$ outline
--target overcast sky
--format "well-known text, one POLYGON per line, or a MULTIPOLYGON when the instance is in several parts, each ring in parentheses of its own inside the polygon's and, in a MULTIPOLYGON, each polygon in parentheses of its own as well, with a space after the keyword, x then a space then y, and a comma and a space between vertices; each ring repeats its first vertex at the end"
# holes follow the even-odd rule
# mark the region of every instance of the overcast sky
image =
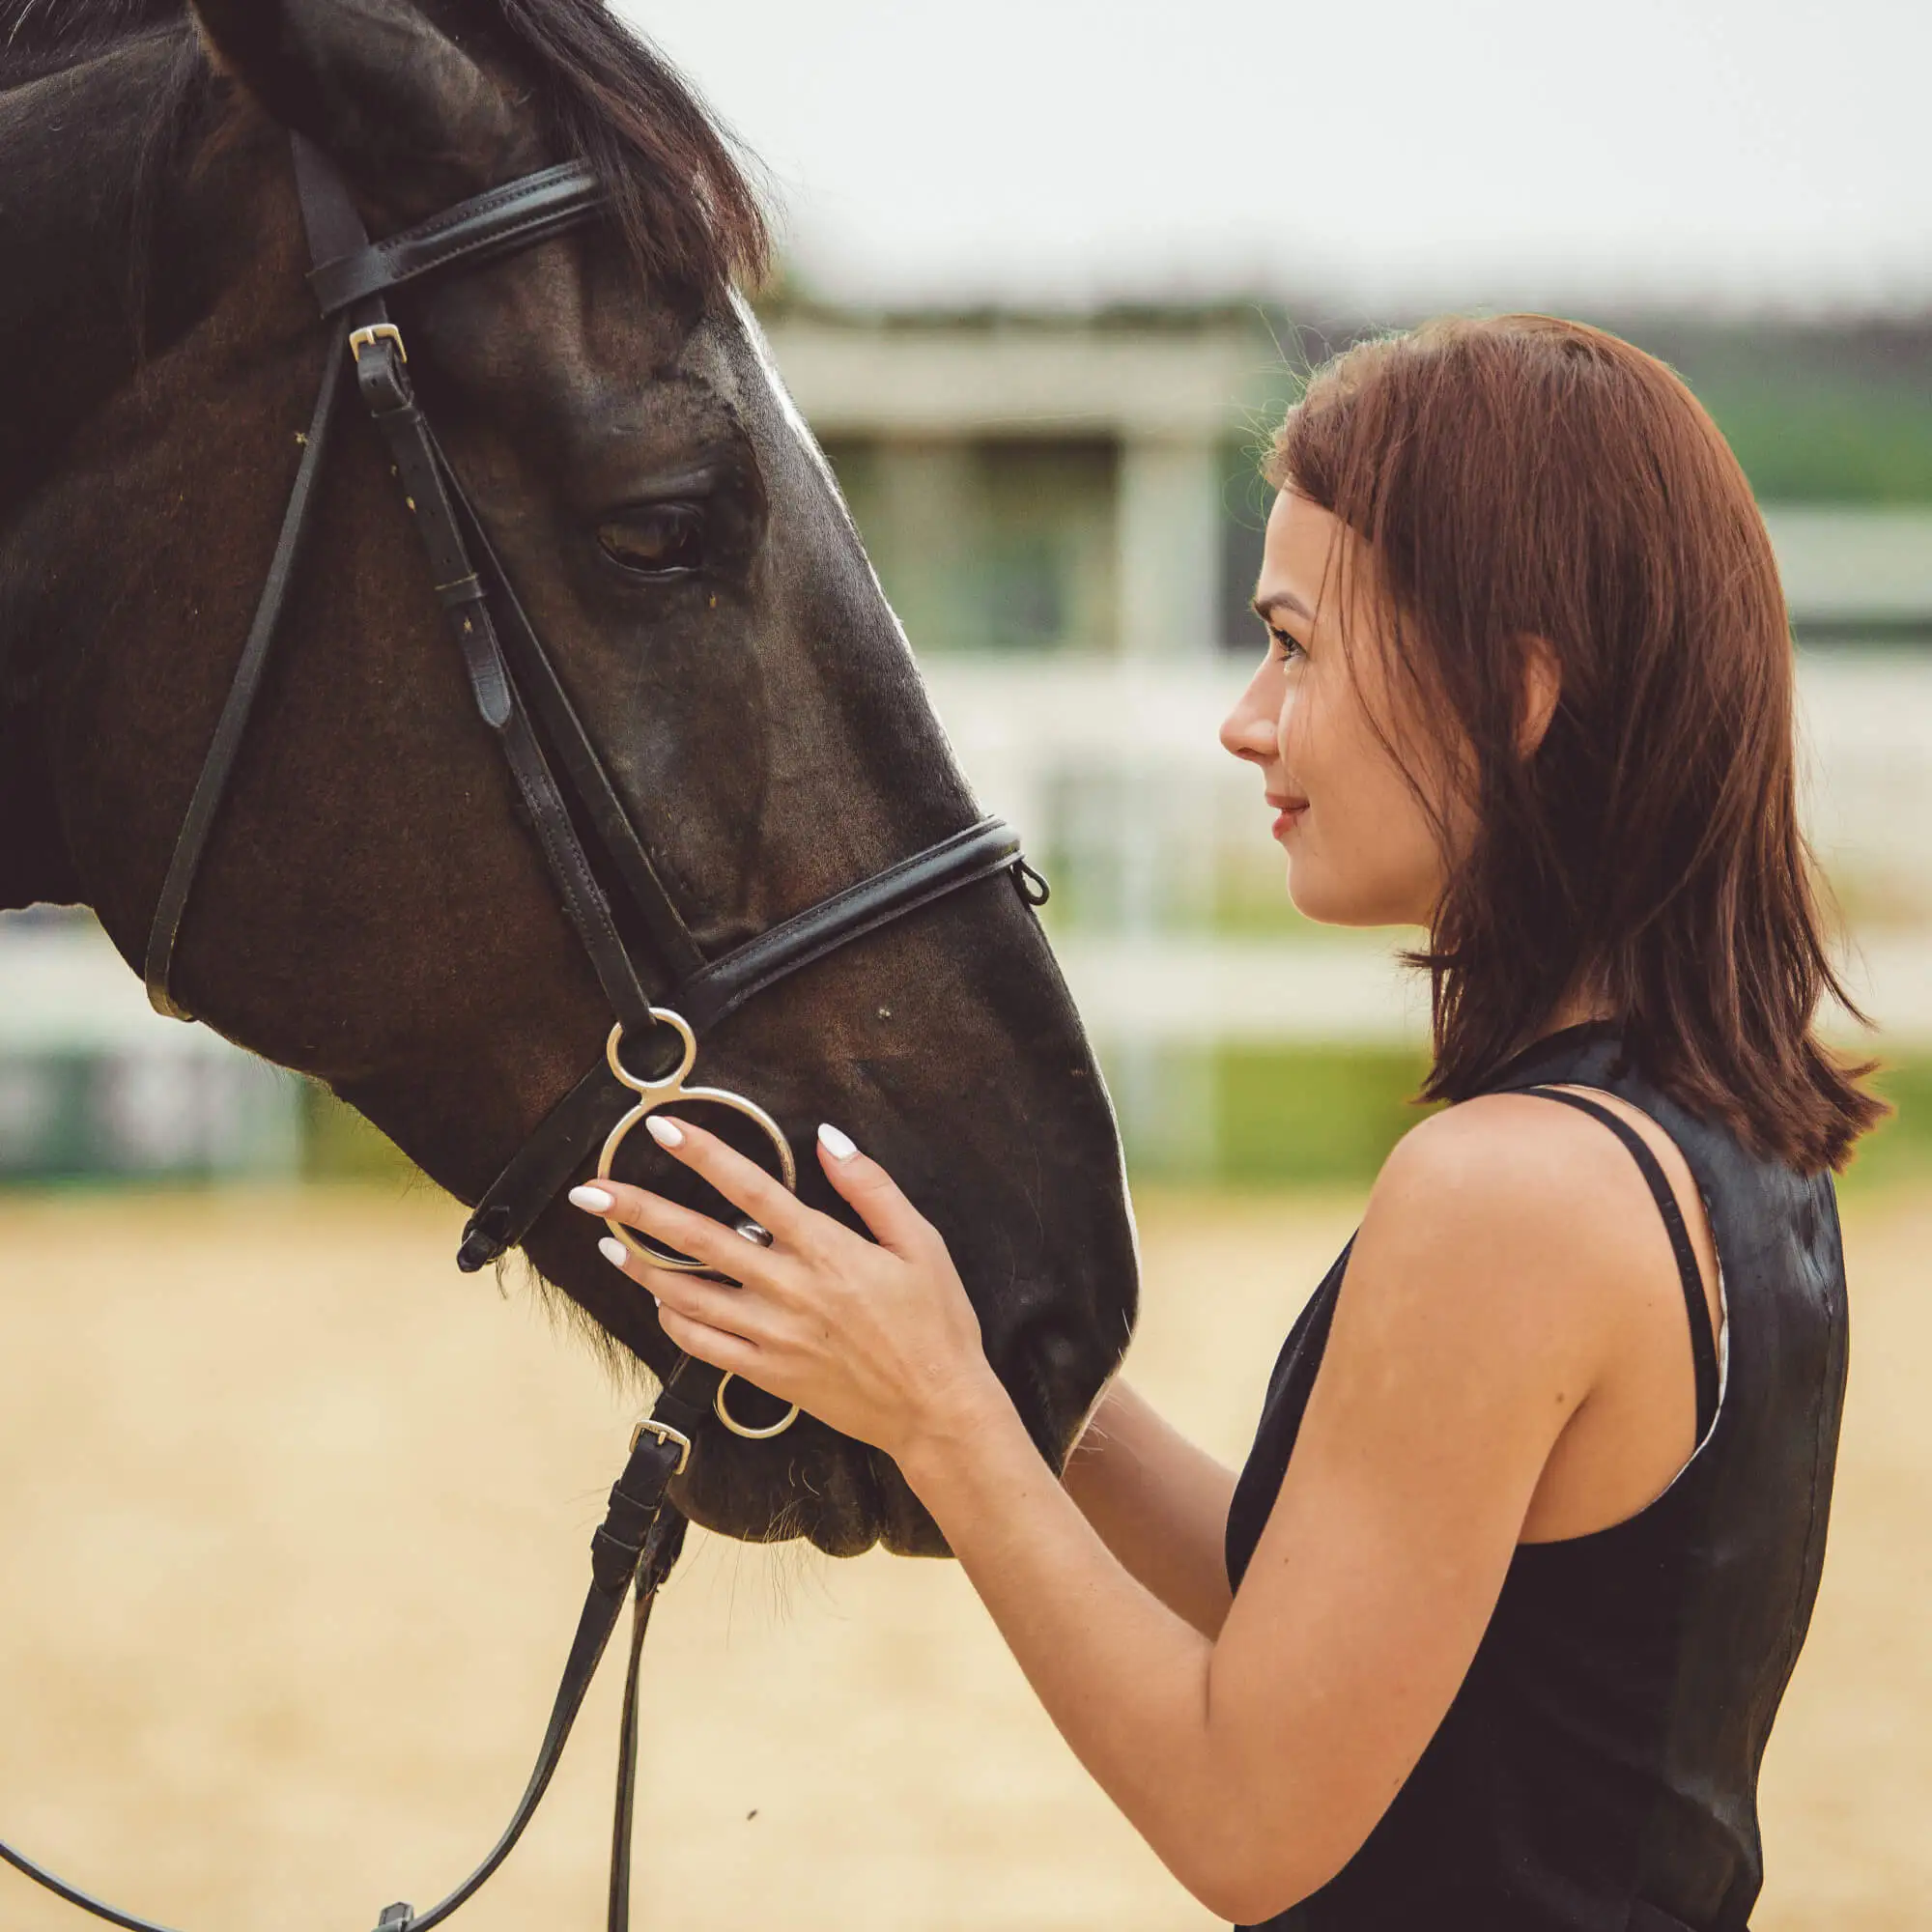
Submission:
POLYGON ((819 292, 857 300, 1083 302, 1098 298, 1241 294, 1325 296, 1375 306, 1666 298, 1819 309, 1932 303, 1932 0, 1383 0, 1377 6, 1264 4, 1254 0, 617 0, 683 68, 767 165, 795 262, 819 292))

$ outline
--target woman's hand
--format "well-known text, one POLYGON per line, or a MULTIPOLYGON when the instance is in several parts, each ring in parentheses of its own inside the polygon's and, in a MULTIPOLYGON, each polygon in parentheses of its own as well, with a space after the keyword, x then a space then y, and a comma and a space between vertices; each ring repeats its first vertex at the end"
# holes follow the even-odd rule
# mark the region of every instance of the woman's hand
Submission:
POLYGON ((768 1249, 705 1215, 639 1188, 604 1180, 572 1190, 575 1206, 624 1224, 732 1279, 723 1283, 653 1264, 609 1235, 599 1244, 606 1257, 655 1296, 667 1338, 687 1353, 733 1374, 901 1462, 927 1438, 954 1435, 988 1401, 1006 1402, 983 1353, 979 1322, 942 1239, 884 1171, 836 1127, 821 1126, 817 1151, 827 1179, 871 1232, 871 1241, 802 1202, 753 1161, 692 1123, 654 1113, 644 1123, 654 1140, 773 1236, 768 1249))

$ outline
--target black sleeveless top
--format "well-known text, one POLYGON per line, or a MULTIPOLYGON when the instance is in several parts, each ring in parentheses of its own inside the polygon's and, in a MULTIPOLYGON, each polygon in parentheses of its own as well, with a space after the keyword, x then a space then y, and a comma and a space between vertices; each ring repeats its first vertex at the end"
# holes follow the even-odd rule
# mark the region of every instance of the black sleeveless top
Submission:
MULTIPOLYGON (((1639 1159, 1670 1223, 1696 1339, 1701 1446, 1676 1482, 1638 1515, 1594 1535, 1519 1547, 1465 1681, 1412 1773, 1353 1860, 1316 1894, 1267 1923, 1272 1932, 1745 1932, 1763 1876, 1755 1790, 1760 1755, 1809 1621, 1822 1563, 1846 1368, 1846 1283, 1832 1177, 1804 1178, 1746 1149, 1728 1129, 1690 1117, 1622 1060, 1616 1028, 1593 1022, 1547 1037, 1506 1063, 1485 1091, 1520 1091, 1552 1082, 1607 1090, 1652 1116, 1682 1151, 1711 1217, 1727 1307, 1725 1383, 1718 1405, 1707 1301, 1662 1174, 1638 1137, 1600 1108, 1639 1159)), ((1237 1589, 1281 1486, 1327 1338, 1349 1256, 1346 1248, 1291 1331, 1272 1377, 1259 1431, 1231 1505, 1225 1540, 1229 1576, 1237 1589)))

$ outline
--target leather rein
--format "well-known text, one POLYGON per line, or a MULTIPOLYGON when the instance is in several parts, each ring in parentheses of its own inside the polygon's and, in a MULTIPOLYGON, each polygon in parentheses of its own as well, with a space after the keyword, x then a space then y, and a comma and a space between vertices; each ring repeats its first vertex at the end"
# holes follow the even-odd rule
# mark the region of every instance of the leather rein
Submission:
MULTIPOLYGON (((597 220, 606 195, 589 166, 566 162, 485 192, 382 242, 372 243, 340 172, 318 147, 292 133, 296 181, 312 266, 309 278, 329 331, 329 350, 282 524, 246 640, 173 851, 150 932, 144 971, 150 1000, 160 1012, 187 1020, 169 984, 185 910, 258 695, 303 543, 347 367, 385 444, 481 717, 500 747, 561 901, 615 1018, 605 1055, 545 1117, 486 1191, 466 1225, 456 1263, 473 1272, 516 1245, 596 1149, 606 1176, 625 1135, 654 1108, 680 1098, 711 1100, 750 1117, 772 1143, 786 1184, 795 1185, 794 1156, 779 1124, 744 1095, 684 1084, 703 1037, 752 997, 833 951, 968 885, 1006 872, 1032 906, 1047 894, 1007 823, 989 816, 811 906, 716 959, 706 958, 676 909, 413 392, 404 339, 384 301, 388 292, 437 273, 482 265, 597 220), (653 1005, 612 911, 605 881, 619 888, 674 988, 653 1005), (682 1048, 675 1070, 652 1079, 627 1069, 620 1047, 653 1038, 682 1048), (592 834, 605 868, 593 867, 578 823, 592 834)), ((607 1919, 608 1932, 627 1932, 641 1650, 657 1592, 679 1557, 687 1523, 667 1491, 687 1466, 708 1410, 735 1434, 756 1439, 782 1433, 798 1410, 762 1429, 742 1423, 726 1404, 727 1376, 681 1356, 633 1444, 591 1546, 592 1577, 534 1768, 506 1828, 480 1865, 425 1912, 398 1903, 383 1910, 376 1932, 431 1932, 474 1895, 514 1850, 545 1795, 628 1594, 634 1605, 622 1714, 607 1919)), ((0 1840, 0 1860, 77 1908, 129 1932, 169 1929, 95 1898, 0 1840)), ((652 1249, 666 1265, 696 1265, 652 1249)))

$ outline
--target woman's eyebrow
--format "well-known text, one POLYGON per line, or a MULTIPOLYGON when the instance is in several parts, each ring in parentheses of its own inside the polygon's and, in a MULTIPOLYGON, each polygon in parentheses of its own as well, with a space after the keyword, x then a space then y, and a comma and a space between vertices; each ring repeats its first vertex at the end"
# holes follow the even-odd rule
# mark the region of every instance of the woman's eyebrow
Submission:
POLYGON ((1277 611, 1287 611, 1313 621, 1316 614, 1302 600, 1291 592, 1284 590, 1271 593, 1264 598, 1258 596, 1252 601, 1252 607, 1259 617, 1265 623, 1272 622, 1277 611))

